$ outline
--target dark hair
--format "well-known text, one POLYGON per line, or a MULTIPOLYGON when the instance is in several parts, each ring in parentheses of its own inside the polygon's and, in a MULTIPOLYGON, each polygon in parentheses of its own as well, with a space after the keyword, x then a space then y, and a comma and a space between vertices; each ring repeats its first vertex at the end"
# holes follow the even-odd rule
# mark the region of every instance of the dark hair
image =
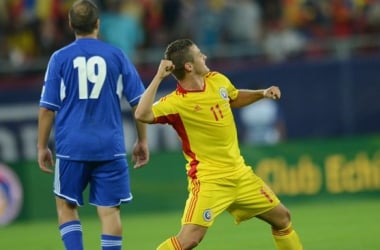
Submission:
POLYGON ((81 35, 85 35, 90 34, 94 31, 97 21, 99 18, 99 12, 96 4, 89 0, 77 0, 72 6, 69 12, 69 18, 70 24, 75 34, 81 35))
POLYGON ((195 44, 192 40, 188 39, 180 39, 172 42, 167 46, 165 53, 165 59, 170 60, 172 61, 175 66, 175 68, 172 73, 177 78, 175 79, 182 80, 185 75, 184 65, 188 62, 193 62, 193 56, 190 52, 190 47, 194 45, 195 44))

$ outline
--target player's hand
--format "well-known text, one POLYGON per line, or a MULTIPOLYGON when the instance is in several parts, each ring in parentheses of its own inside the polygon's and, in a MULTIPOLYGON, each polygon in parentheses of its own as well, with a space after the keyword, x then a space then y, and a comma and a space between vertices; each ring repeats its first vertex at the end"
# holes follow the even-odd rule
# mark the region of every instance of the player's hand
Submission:
POLYGON ((162 79, 166 77, 171 74, 175 67, 172 61, 170 60, 168 60, 162 59, 159 66, 157 73, 157 77, 158 76, 162 79))
POLYGON ((46 149, 38 149, 38 158, 39 168, 44 172, 49 173, 53 173, 54 171, 53 172, 54 163, 52 154, 50 149, 48 148, 44 148, 46 149))
POLYGON ((276 100, 276 99, 280 99, 281 95, 281 93, 280 89, 276 86, 272 86, 264 90, 264 94, 263 94, 265 98, 270 98, 276 100))
POLYGON ((132 162, 136 163, 135 164, 134 167, 135 169, 140 168, 147 164, 149 161, 149 151, 148 146, 146 142, 136 142, 136 144, 134 146, 132 154, 132 162))

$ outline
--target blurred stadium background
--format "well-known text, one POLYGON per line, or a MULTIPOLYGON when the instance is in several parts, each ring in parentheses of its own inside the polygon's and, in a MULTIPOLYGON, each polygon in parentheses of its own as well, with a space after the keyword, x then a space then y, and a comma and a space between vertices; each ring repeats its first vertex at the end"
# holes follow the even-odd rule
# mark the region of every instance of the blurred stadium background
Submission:
MULTIPOLYGON (((208 64, 212 70, 224 72, 239 88, 261 88, 274 84, 282 88, 283 98, 275 103, 262 101, 249 108, 236 111, 236 119, 242 144, 242 150, 247 160, 264 179, 270 183, 280 197, 288 202, 306 203, 317 200, 358 199, 364 197, 378 200, 380 193, 380 76, 380 0, 125 0, 97 0, 102 12, 101 23, 101 38, 122 48, 136 65, 145 84, 149 84, 168 42, 181 37, 188 37, 194 40, 208 57, 208 64)), ((67 26, 67 12, 73 0, 2 0, 0 4, 0 134, 0 225, 56 217, 53 198, 50 194, 52 177, 39 172, 36 160, 36 146, 38 103, 47 60, 54 50, 72 41, 73 37, 67 26)), ((148 167, 131 173, 135 200, 128 209, 129 212, 169 211, 181 209, 186 194, 182 155, 177 137, 169 127, 152 125, 149 129, 152 160, 148 167)), ((129 133, 132 123, 128 107, 124 106, 127 150, 135 141, 135 134, 129 133)), ((162 85, 161 96, 174 87, 174 79, 169 79, 162 85)), ((93 215, 92 208, 84 208, 82 213, 93 215)))

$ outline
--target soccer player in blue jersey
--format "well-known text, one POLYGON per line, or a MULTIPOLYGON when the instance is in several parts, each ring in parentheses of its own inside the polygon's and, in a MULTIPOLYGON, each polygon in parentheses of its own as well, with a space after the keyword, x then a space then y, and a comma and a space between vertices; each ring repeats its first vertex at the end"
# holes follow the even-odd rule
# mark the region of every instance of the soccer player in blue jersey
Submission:
MULTIPOLYGON (((47 67, 41 96, 38 123, 38 162, 41 170, 48 173, 53 173, 53 157, 48 145, 49 138, 53 125, 55 129, 55 146, 56 154, 54 184, 54 192, 56 199, 59 227, 63 242, 67 250, 83 250, 82 229, 77 207, 83 205, 83 191, 89 185, 89 203, 97 207, 97 212, 101 222, 101 244, 103 250, 117 250, 122 248, 122 225, 120 215, 120 205, 132 200, 129 182, 129 174, 122 122, 122 116, 120 104, 121 98, 125 97, 134 112, 136 106, 144 90, 144 86, 134 66, 122 51, 97 39, 99 30, 99 15, 97 7, 94 3, 88 0, 79 0, 74 3, 69 13, 69 24, 75 35, 75 41, 53 53, 47 67)), ((135 168, 141 167, 149 161, 149 154, 146 135, 146 125, 136 121, 137 141, 133 148, 132 159, 135 168)))

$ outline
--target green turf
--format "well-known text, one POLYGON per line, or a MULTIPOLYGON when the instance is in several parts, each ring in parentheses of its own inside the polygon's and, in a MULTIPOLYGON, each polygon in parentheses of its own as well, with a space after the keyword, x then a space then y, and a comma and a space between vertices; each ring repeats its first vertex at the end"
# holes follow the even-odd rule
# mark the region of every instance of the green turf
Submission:
MULTIPOLYGON (((303 242, 305 250, 375 250, 380 249, 380 228, 379 223, 380 215, 380 199, 373 198, 371 199, 353 199, 323 202, 321 201, 304 203, 300 202, 287 204, 293 215, 293 222, 303 242)), ((202 250, 246 250, 250 249, 265 250, 275 250, 272 240, 269 227, 263 222, 255 219, 238 225, 233 224, 232 218, 227 214, 222 214, 210 230, 201 244, 197 249, 202 250)), ((144 213, 128 213, 124 210, 123 214, 124 232, 124 249, 135 250, 153 250, 161 241, 177 232, 179 228, 180 212, 144 213)), ((0 250, 63 250, 55 221, 45 221, 43 222, 18 222, 0 229, 0 250)), ((92 217, 83 218, 85 250, 100 250, 99 243, 99 223, 92 217)))

